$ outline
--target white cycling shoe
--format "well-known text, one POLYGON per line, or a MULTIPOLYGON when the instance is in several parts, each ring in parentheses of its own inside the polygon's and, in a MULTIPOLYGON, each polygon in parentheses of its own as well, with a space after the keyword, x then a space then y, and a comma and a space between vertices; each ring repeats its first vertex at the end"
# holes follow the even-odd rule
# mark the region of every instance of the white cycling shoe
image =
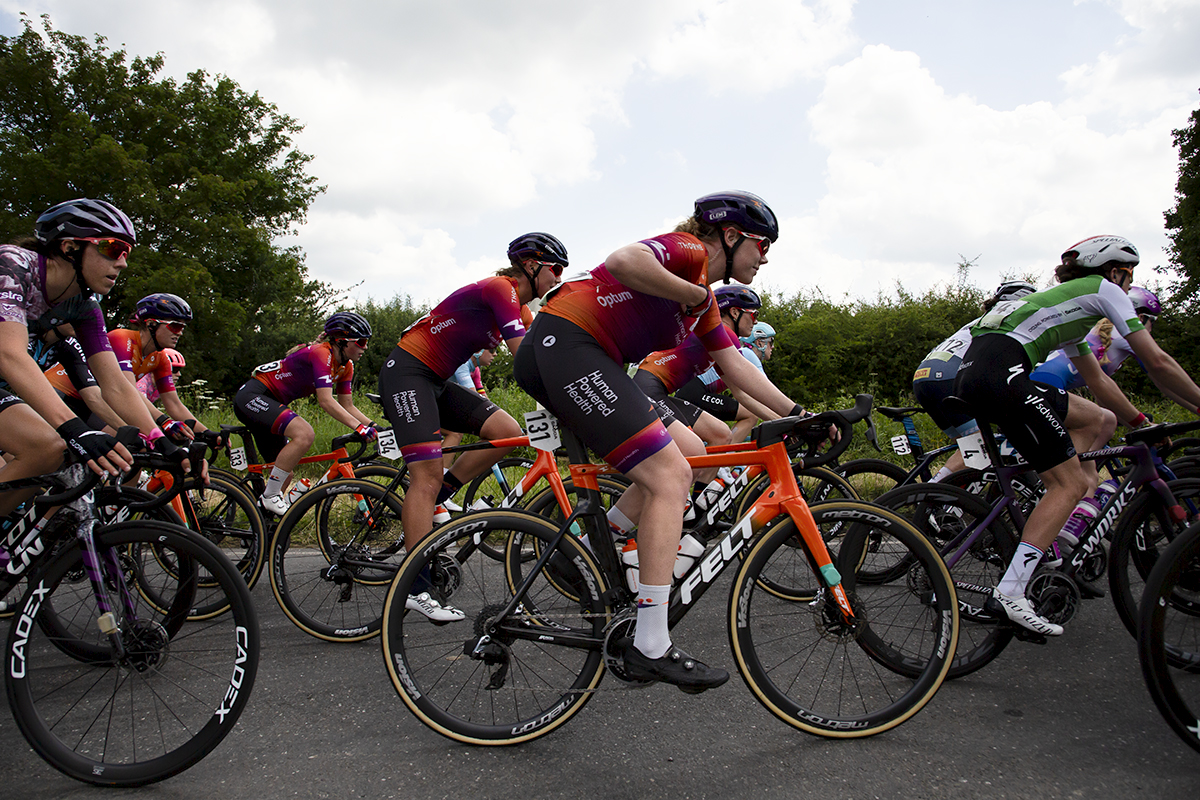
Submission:
POLYGON ((991 611, 1000 610, 1014 623, 1035 633, 1047 636, 1060 636, 1064 630, 1062 626, 1050 622, 1037 614, 1026 597, 1013 597, 1001 594, 997 587, 984 607, 991 611), (990 608, 994 603, 999 609, 990 608))
POLYGON ((288 510, 290 506, 287 499, 281 494, 265 495, 260 497, 259 504, 261 508, 277 516, 283 516, 288 510))
POLYGON ((429 592, 422 592, 416 595, 409 595, 406 602, 407 609, 419 612, 434 622, 441 623, 455 622, 465 619, 465 614, 458 609, 448 605, 443 605, 431 596, 429 592))

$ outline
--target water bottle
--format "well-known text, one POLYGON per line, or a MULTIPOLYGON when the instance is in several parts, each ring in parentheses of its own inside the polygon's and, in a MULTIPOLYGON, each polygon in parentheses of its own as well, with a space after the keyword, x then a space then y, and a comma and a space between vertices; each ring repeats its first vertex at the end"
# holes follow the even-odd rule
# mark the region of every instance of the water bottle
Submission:
POLYGON ((714 504, 724 491, 727 483, 719 477, 712 480, 699 495, 694 503, 699 510, 707 510, 714 504))
POLYGON ((358 502, 358 509, 361 513, 366 514, 369 509, 369 507, 365 499, 360 499, 358 502))
POLYGON ((1093 497, 1097 502, 1101 508, 1108 502, 1109 497, 1115 494, 1118 490, 1120 486, 1119 482, 1111 478, 1105 480, 1100 483, 1093 497))
POLYGON ((638 576, 639 578, 637 544, 635 539, 629 539, 622 548, 621 557, 621 562, 625 569, 625 574, 629 590, 635 595, 638 593, 638 576))
POLYGON ((1085 497, 1078 502, 1068 520, 1057 536, 1073 548, 1078 544, 1080 538, 1087 529, 1092 519, 1096 517, 1100 509, 1099 503, 1093 497, 1085 497))
POLYGON ((311 481, 305 478, 294 481, 287 495, 287 500, 289 505, 297 500, 303 494, 310 489, 312 485, 311 481))
POLYGON ((689 571, 697 558, 704 553, 705 547, 696 537, 689 533, 681 538, 673 573, 675 579, 680 579, 689 571))

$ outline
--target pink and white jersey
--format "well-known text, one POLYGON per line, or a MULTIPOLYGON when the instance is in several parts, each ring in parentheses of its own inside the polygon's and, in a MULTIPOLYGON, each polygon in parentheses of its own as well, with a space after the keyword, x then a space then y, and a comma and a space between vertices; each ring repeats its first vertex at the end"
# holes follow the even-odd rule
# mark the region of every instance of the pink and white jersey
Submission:
POLYGON ((504 341, 525 336, 526 329, 523 319, 523 307, 518 297, 516 280, 510 277, 494 276, 469 285, 454 292, 406 330, 402 335, 399 346, 417 358, 443 379, 449 379, 458 367, 479 350, 495 348, 504 341))

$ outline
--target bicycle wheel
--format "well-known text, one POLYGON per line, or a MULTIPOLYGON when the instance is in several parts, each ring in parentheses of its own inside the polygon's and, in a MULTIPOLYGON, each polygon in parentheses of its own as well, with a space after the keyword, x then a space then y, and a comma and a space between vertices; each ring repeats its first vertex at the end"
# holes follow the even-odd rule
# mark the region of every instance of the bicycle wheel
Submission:
POLYGON ((1147 687, 1160 712, 1174 731, 1193 749, 1200 751, 1200 739, 1197 735, 1197 721, 1200 717, 1200 614, 1197 610, 1200 606, 1200 525, 1193 524, 1164 551, 1148 577, 1140 608, 1138 646, 1139 658, 1147 687))
MULTIPOLYGON (((131 565, 141 580, 154 582, 160 595, 175 598, 166 612, 140 601, 137 591, 109 591, 116 600, 115 631, 111 638, 98 632, 96 599, 87 580, 73 579, 85 569, 77 547, 66 548, 35 576, 7 638, 5 680, 8 699, 21 732, 33 748, 51 765, 75 779, 105 786, 137 786, 167 778, 197 763, 229 733, 247 703, 256 676, 260 643, 257 617, 245 583, 216 547, 178 527, 136 520, 98 530, 97 547, 106 563, 115 555, 169 549, 184 569, 175 575, 159 568, 156 558, 146 558, 131 565), (216 619, 188 623, 192 589, 198 574, 211 575, 229 599, 230 613, 216 619), (40 624, 49 604, 71 638, 68 647, 40 624), (75 645, 84 644, 93 657, 79 658, 75 645), (115 650, 114 639, 120 642, 123 652, 115 650)), ((106 582, 114 590, 130 578, 107 570, 106 582)))
MULTIPOLYGON (((1013 638, 1012 628, 983 611, 983 606, 1004 573, 1015 551, 1016 541, 1009 527, 998 519, 989 526, 949 568, 956 591, 960 621, 959 636, 956 654, 947 677, 952 679, 971 673, 994 660, 1013 638)), ((898 487, 878 498, 877 503, 900 514, 932 542, 945 560, 955 556, 963 543, 957 540, 963 532, 974 527, 990 513, 991 507, 976 496, 955 487, 931 482, 898 487)), ((891 564, 885 564, 886 569, 874 571, 872 578, 877 579, 890 572, 894 580, 901 579, 891 564)), ((911 567, 901 559, 893 564, 911 567)), ((860 582, 865 572, 859 571, 860 582)))
MULTIPOLYGON (((199 526, 198 533, 219 548, 243 577, 249 589, 253 589, 261 575, 266 553, 266 535, 263 521, 254 501, 244 490, 241 482, 230 482, 226 477, 210 475, 207 487, 199 478, 189 479, 185 484, 185 490, 195 512, 199 526)), ((206 584, 201 582, 201 597, 189 616, 201 619, 223 613, 227 608, 219 602, 220 596, 206 601, 203 595, 206 584)))
POLYGON ((885 731, 908 719, 932 699, 952 664, 958 632, 958 610, 950 576, 933 546, 914 528, 893 512, 865 503, 834 501, 815 506, 810 510, 819 523, 840 519, 847 523, 838 566, 856 621, 847 625, 831 593, 823 590, 810 604, 784 600, 760 589, 761 578, 813 570, 805 546, 794 546, 798 531, 790 519, 760 538, 733 579, 728 612, 730 639, 739 671, 755 697, 782 721, 807 732, 837 738, 863 737, 885 731), (913 564, 901 580, 883 584, 858 582, 854 564, 871 565, 870 541, 884 539, 889 551, 906 550, 913 564))
POLYGON ((379 631, 384 598, 389 584, 405 554, 400 516, 403 501, 372 480, 341 479, 313 488, 300 497, 278 523, 270 549, 272 589, 282 610, 297 626, 314 637, 333 642, 359 641, 375 636, 379 631))
POLYGON ((854 460, 835 466, 833 470, 850 482, 858 498, 865 501, 874 501, 877 497, 894 488, 907 479, 908 471, 899 465, 882 459, 863 458, 854 460))
POLYGON ((543 517, 525 512, 494 510, 468 515, 436 530, 404 563, 388 591, 383 620, 383 654, 392 683, 407 706, 426 726, 454 740, 472 744, 503 745, 520 743, 550 733, 575 715, 592 696, 604 673, 603 636, 612 612, 602 597, 607 588, 590 554, 573 537, 563 537, 557 548, 570 565, 566 578, 587 587, 582 601, 569 599, 549 583, 543 571, 534 576, 530 588, 510 615, 501 616, 513 598, 505 565, 476 552, 475 543, 487 537, 497 540, 534 539, 542 549, 551 544, 559 531, 543 517), (466 613, 466 620, 437 626, 420 614, 405 611, 410 592, 428 588, 431 582, 439 598, 466 613))
MULTIPOLYGON (((819 502, 838 500, 857 500, 853 488, 846 479, 829 469, 820 467, 794 470, 806 501, 810 497, 820 497, 819 502)), ((800 570, 789 574, 786 578, 780 575, 765 575, 759 579, 760 587, 782 599, 797 602, 811 602, 823 584, 815 579, 811 571, 800 570)), ((835 560, 845 526, 844 520, 831 520, 818 525, 827 548, 835 560)), ((753 503, 769 485, 769 478, 765 475, 746 489, 738 499, 736 519, 740 519, 748 513, 753 503)), ((787 516, 781 516, 770 522, 759 532, 760 536, 787 516)), ((795 547, 802 547, 801 540, 797 536, 789 545, 795 547)), ((740 560, 745 558, 749 548, 742 548, 738 553, 740 560)))
POLYGON ((1161 553, 1186 527, 1200 518, 1200 479, 1186 478, 1168 482, 1170 489, 1185 512, 1186 521, 1174 522, 1157 494, 1152 490, 1139 491, 1129 503, 1113 525, 1108 556, 1109 587, 1118 615, 1128 631, 1136 637, 1138 633, 1139 605, 1145 589, 1146 581, 1161 553))
POLYGON ((499 507, 508 495, 518 484, 534 463, 532 459, 510 456, 502 459, 491 469, 480 474, 468 483, 464 492, 462 505, 464 512, 499 507))

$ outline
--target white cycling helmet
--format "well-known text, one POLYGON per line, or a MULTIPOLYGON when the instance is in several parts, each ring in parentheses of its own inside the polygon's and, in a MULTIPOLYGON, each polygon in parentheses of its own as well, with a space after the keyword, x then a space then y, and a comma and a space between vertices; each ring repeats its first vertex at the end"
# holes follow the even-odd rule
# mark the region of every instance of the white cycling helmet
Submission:
POLYGON ((744 343, 752 345, 758 341, 764 339, 776 337, 776 332, 774 328, 765 322, 756 322, 753 327, 749 336, 740 338, 744 343))
POLYGON ((1116 266, 1126 267, 1131 269, 1139 263, 1140 259, 1137 249, 1126 238, 1110 235, 1100 235, 1091 237, 1077 243, 1066 250, 1061 256, 1063 263, 1074 263, 1094 272, 1116 266))

